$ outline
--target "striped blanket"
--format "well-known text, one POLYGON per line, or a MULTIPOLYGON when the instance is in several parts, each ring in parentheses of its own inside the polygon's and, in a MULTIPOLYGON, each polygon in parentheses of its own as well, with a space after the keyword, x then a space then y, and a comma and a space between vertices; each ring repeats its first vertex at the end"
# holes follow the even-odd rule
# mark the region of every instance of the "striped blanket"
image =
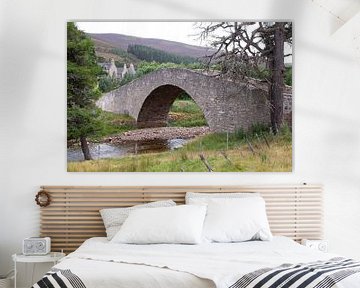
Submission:
POLYGON ((52 270, 47 273, 44 277, 31 287, 34 288, 86 288, 82 281, 78 276, 74 274, 68 269, 64 270, 58 269, 53 268, 52 270))
MULTIPOLYGON (((275 268, 264 268, 250 273, 243 276, 228 288, 327 288, 336 287, 337 283, 349 276, 360 272, 360 262, 351 259, 339 258, 334 258, 327 261, 319 261, 310 263, 298 264, 284 264, 275 268)), ((42 279, 32 286, 32 288, 86 288, 82 280, 68 269, 63 270, 54 268, 45 275, 42 279)))
POLYGON ((351 259, 339 258, 334 258, 327 261, 320 261, 302 264, 285 264, 275 268, 267 268, 258 270, 243 276, 228 288, 328 288, 335 287, 336 283, 337 283, 349 276, 360 272, 360 262, 357 262, 351 259))

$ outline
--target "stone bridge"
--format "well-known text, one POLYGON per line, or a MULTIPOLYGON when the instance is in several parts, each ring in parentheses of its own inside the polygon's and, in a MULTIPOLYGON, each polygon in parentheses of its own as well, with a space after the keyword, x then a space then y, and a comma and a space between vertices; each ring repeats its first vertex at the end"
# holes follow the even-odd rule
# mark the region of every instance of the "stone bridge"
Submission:
POLYGON ((129 115, 135 118, 139 127, 153 127, 166 126, 169 111, 171 106, 180 93, 185 91, 197 104, 203 112, 208 125, 212 131, 220 132, 225 131, 234 131, 240 128, 246 130, 254 124, 269 124, 270 120, 267 93, 263 90, 243 84, 227 80, 222 79, 218 76, 210 76, 191 70, 174 68, 172 69, 161 69, 145 75, 102 96, 97 102, 97 106, 106 111, 129 115))

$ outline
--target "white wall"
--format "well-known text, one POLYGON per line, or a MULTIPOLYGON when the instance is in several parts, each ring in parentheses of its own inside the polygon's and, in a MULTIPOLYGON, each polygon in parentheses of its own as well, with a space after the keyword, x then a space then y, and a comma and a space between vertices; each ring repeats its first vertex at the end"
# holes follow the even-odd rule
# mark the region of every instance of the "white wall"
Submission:
POLYGON ((208 184, 221 185, 263 183, 322 183, 325 187, 325 236, 329 241, 331 251, 360 259, 360 180, 359 174, 360 152, 360 95, 359 91, 360 69, 360 52, 359 48, 360 20, 359 7, 352 1, 335 0, 330 1, 338 10, 328 11, 317 4, 325 1, 257 1, 210 1, 206 0, 189 2, 168 0, 147 1, 143 0, 121 1, 117 0, 99 1, 3 0, 0 5, 0 125, 1 129, 0 212, 0 274, 7 271, 11 266, 10 255, 20 251, 22 238, 38 234, 39 209, 34 202, 34 196, 40 185, 76 184, 83 185, 157 185, 208 184), (295 76, 294 117, 295 121, 294 138, 294 168, 292 173, 226 173, 220 174, 186 173, 66 173, 66 48, 65 21, 74 19, 152 19, 270 19, 292 19, 295 23, 295 76), (330 14, 335 11, 342 12, 342 21, 330 14))

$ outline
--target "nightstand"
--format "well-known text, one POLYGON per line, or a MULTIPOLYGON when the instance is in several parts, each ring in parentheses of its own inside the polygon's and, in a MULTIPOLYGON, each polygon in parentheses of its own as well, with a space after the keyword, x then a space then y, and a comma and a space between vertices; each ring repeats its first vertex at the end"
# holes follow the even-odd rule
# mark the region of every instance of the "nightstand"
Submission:
POLYGON ((34 265, 36 265, 36 263, 43 263, 47 262, 51 263, 51 261, 54 265, 58 263, 58 262, 61 258, 65 257, 65 253, 55 252, 50 252, 49 254, 43 255, 30 256, 21 254, 16 254, 12 255, 12 258, 14 262, 15 277, 14 278, 14 288, 18 287, 17 286, 17 263, 33 263, 32 271, 31 276, 31 287, 34 283, 33 284, 34 270, 34 265))
POLYGON ((323 252, 327 252, 328 250, 328 242, 325 240, 317 240, 303 239, 301 242, 301 244, 312 249, 317 250, 323 252))

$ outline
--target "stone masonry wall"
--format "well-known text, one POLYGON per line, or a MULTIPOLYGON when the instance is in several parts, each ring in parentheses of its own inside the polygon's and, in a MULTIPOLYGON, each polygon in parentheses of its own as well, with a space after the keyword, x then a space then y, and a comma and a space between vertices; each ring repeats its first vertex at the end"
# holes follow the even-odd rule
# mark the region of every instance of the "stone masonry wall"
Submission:
POLYGON ((98 100, 97 105, 104 110, 117 113, 128 114, 135 118, 141 127, 163 125, 166 121, 169 110, 173 102, 181 91, 186 91, 193 99, 202 110, 209 126, 212 131, 220 132, 227 131, 234 131, 240 128, 246 130, 254 124, 269 124, 270 120, 269 109, 266 92, 257 88, 224 80, 185 69, 161 69, 134 80, 116 90, 107 93, 98 100))

